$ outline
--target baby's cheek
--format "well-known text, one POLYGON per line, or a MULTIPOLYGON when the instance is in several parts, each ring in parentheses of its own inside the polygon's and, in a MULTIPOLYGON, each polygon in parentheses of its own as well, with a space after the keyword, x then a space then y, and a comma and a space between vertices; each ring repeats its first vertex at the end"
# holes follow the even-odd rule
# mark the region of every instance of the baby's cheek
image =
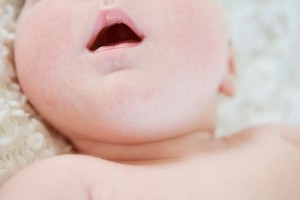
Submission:
POLYGON ((34 66, 34 70, 51 70, 51 68, 57 67, 57 63, 63 62, 70 55, 72 42, 72 38, 71 21, 68 16, 67 9, 63 11, 60 9, 50 5, 46 8, 41 2, 41 5, 37 4, 36 7, 33 7, 27 12, 22 17, 18 27, 17 38, 18 48, 23 50, 18 51, 22 54, 22 59, 28 62, 27 65, 34 66), (55 12, 52 11, 55 9, 55 12))
POLYGON ((194 19, 190 23, 186 23, 182 22, 180 26, 183 31, 178 35, 174 35, 172 44, 176 50, 177 59, 176 57, 177 62, 183 59, 181 63, 185 63, 190 71, 195 73, 190 75, 196 79, 201 80, 205 85, 205 83, 209 84, 212 88, 206 88, 212 91, 219 80, 223 75, 226 66, 227 48, 228 43, 226 30, 224 24, 214 16, 212 14, 204 13, 208 11, 201 10, 202 14, 194 13, 189 13, 189 18, 194 19))
POLYGON ((41 101, 47 105, 51 106, 57 103, 57 95, 51 90, 55 87, 63 87, 60 81, 66 79, 63 76, 62 70, 70 65, 65 62, 71 55, 71 45, 72 31, 69 27, 71 22, 68 18, 67 11, 61 12, 59 8, 56 8, 50 6, 45 9, 42 3, 30 8, 21 16, 18 23, 15 46, 16 48, 16 65, 19 79, 23 89, 29 98, 34 102, 41 101), (52 9, 56 9, 54 13, 52 9))
POLYGON ((211 60, 221 55, 218 55, 227 48, 227 29, 223 11, 218 4, 213 1, 182 1, 176 0, 176 6, 170 13, 171 17, 164 26, 168 26, 168 31, 164 31, 165 38, 173 45, 175 49, 179 49, 182 55, 196 55, 198 60, 202 59, 211 60))

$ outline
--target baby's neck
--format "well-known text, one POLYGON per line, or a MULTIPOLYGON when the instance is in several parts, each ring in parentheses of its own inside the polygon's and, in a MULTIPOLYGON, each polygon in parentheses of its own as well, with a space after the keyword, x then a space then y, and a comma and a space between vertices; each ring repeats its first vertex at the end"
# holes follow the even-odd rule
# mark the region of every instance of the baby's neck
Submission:
POLYGON ((178 137, 169 139, 155 142, 142 144, 132 145, 125 145, 113 144, 101 143, 90 141, 79 142, 74 145, 78 147, 78 149, 83 150, 81 153, 99 157, 108 160, 121 163, 128 162, 144 162, 162 160, 166 160, 179 159, 193 155, 199 152, 200 148, 204 145, 213 140, 213 134, 208 132, 198 132, 178 137))

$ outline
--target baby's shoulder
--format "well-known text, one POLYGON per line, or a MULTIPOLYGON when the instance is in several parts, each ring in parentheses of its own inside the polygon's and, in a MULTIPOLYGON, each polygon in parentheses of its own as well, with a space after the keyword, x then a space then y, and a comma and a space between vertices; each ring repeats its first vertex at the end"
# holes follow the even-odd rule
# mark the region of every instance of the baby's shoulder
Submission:
POLYGON ((280 141, 288 143, 289 145, 293 145, 295 147, 300 148, 300 128, 287 125, 283 124, 265 124, 267 125, 262 125, 242 130, 235 134, 231 137, 225 138, 226 141, 230 142, 247 140, 248 141, 254 140, 257 141, 270 141, 280 140, 280 141))
POLYGON ((60 156, 56 156, 36 163, 26 168, 7 181, 1 189, 0 192, 0 199, 7 200, 32 199, 44 199, 45 195, 49 199, 73 199, 90 200, 95 190, 93 189, 96 184, 102 190, 97 190, 97 196, 99 191, 103 194, 106 194, 112 184, 121 182, 122 178, 122 169, 115 164, 95 157, 82 155, 62 155, 60 156), (99 185, 99 184, 104 183, 106 184, 99 185))

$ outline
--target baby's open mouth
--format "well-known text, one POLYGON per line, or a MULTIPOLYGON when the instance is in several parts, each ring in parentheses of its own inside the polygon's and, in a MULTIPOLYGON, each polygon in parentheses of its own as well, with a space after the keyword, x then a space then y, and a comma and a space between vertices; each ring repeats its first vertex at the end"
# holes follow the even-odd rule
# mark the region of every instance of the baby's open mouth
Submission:
POLYGON ((115 46, 122 44, 137 44, 141 42, 142 38, 137 35, 130 27, 123 23, 114 23, 116 24, 109 25, 101 29, 96 38, 89 49, 92 51, 96 51, 102 47, 115 46))

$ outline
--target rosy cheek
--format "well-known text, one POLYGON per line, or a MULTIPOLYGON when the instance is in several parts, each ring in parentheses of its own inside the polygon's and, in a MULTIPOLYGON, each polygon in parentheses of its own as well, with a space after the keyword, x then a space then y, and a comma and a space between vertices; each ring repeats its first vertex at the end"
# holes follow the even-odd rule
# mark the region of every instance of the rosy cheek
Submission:
POLYGON ((65 19, 64 14, 59 12, 52 13, 50 10, 33 7, 30 11, 21 16, 17 29, 16 42, 15 46, 16 48, 16 64, 18 76, 23 90, 32 102, 38 104, 42 102, 48 106, 52 106, 58 103, 57 100, 57 94, 53 94, 53 88, 57 87, 57 81, 62 77, 61 69, 64 64, 69 51, 69 47, 71 43, 70 39, 71 31, 65 27, 70 27, 68 18, 65 19), (41 9, 43 13, 40 12, 41 9))
POLYGON ((176 27, 172 27, 173 30, 180 29, 174 36, 173 41, 179 49, 184 50, 184 49, 188 50, 190 54, 200 53, 206 57, 212 58, 217 53, 224 53, 219 51, 224 49, 224 45, 227 45, 227 36, 225 23, 223 19, 224 17, 221 8, 213 3, 203 1, 195 3, 181 3, 184 4, 177 8, 177 13, 180 13, 177 18, 178 23, 176 27))
POLYGON ((68 55, 69 50, 72 43, 71 39, 72 37, 72 33, 69 27, 71 22, 67 16, 67 14, 55 8, 51 8, 47 9, 43 8, 37 8, 33 7, 28 14, 24 16, 23 22, 20 26, 18 34, 17 39, 23 52, 20 52, 25 60, 28 60, 29 64, 35 66, 35 70, 44 70, 50 67, 50 68, 55 67, 57 63, 63 62, 64 58, 68 55), (55 13, 52 9, 56 9, 55 13))

